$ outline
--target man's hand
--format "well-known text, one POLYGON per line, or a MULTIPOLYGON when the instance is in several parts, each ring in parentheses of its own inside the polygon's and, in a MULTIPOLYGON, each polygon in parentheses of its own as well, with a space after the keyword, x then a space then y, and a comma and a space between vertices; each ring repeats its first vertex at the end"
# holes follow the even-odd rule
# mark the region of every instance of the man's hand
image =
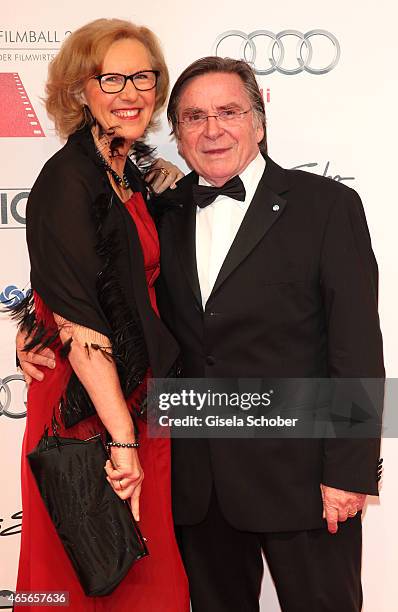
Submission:
POLYGON ((51 349, 47 348, 40 350, 40 347, 34 351, 25 352, 23 349, 29 339, 26 333, 19 330, 16 339, 16 346, 17 354, 24 377, 27 385, 34 379, 41 382, 44 378, 44 374, 35 366, 42 366, 54 369, 55 367, 55 355, 51 349))
POLYGON ((171 163, 161 158, 158 158, 151 168, 149 172, 145 177, 145 181, 149 184, 155 193, 161 193, 169 187, 173 190, 176 186, 176 182, 184 176, 184 175, 178 167, 171 163))
POLYGON ((321 490, 323 502, 323 517, 327 522, 329 532, 333 534, 338 531, 338 522, 345 522, 349 517, 353 517, 363 508, 366 498, 366 494, 345 491, 321 484, 321 490))

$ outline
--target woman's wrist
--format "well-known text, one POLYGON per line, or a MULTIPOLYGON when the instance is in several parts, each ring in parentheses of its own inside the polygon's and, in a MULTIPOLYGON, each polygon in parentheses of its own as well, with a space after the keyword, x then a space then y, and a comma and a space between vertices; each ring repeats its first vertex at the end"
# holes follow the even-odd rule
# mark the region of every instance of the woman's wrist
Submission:
POLYGON ((118 442, 128 443, 129 442, 136 442, 137 434, 134 425, 134 423, 131 418, 129 414, 129 422, 123 425, 117 427, 113 427, 107 430, 111 441, 112 440, 118 442))

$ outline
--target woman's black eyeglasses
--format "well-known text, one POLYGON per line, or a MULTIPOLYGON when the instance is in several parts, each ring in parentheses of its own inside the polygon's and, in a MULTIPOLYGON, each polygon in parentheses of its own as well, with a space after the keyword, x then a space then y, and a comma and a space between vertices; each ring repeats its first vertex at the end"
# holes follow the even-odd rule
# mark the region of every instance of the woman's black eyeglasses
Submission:
POLYGON ((92 77, 93 78, 98 81, 103 92, 112 94, 121 92, 125 87, 128 80, 132 82, 136 89, 140 91, 147 91, 155 88, 160 74, 160 72, 156 70, 148 70, 144 71, 140 71, 130 75, 125 75, 117 73, 107 73, 92 77))

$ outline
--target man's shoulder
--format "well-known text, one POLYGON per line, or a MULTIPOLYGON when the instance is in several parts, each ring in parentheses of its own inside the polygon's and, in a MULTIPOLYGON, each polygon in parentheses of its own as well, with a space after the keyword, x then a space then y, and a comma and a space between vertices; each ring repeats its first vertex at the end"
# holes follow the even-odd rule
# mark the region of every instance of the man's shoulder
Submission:
POLYGON ((286 199, 289 208, 293 207, 301 213, 301 217, 304 221, 310 217, 323 223, 327 220, 332 212, 342 217, 346 218, 362 208, 362 203, 360 197, 356 191, 343 183, 305 170, 295 168, 289 169, 284 169, 267 156, 266 169, 262 180, 272 189, 286 199))
POLYGON ((169 197, 171 199, 179 199, 184 203, 187 199, 191 200, 192 188, 195 183, 196 185, 198 181, 198 177, 197 172, 191 171, 179 180, 176 184, 176 188, 172 190, 170 188, 165 192, 165 196, 169 197))
POLYGON ((174 189, 169 188, 162 193, 155 196, 153 200, 156 217, 169 217, 173 212, 178 214, 180 212, 185 208, 193 205, 192 194, 192 187, 198 180, 198 175, 194 172, 190 172, 178 181, 174 189), (167 211, 168 215, 164 215, 167 211))
POLYGON ((286 183, 288 186, 289 190, 301 190, 310 192, 316 194, 322 193, 324 194, 328 193, 337 197, 341 195, 348 195, 355 193, 355 191, 343 183, 328 177, 323 176, 309 171, 296 168, 284 168, 267 156, 267 165, 271 165, 275 173, 275 168, 284 174, 286 183))
POLYGON ((354 193, 354 190, 345 184, 334 179, 320 175, 307 171, 296 169, 288 169, 286 171, 289 175, 292 186, 304 189, 309 189, 314 190, 317 192, 324 192, 336 196, 347 196, 350 194, 354 193))

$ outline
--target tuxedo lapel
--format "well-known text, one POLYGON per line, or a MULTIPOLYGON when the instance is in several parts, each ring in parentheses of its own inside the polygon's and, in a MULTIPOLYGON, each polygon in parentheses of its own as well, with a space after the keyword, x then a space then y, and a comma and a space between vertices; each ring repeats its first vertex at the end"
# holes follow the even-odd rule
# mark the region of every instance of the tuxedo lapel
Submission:
POLYGON ((196 207, 193 202, 192 195, 192 185, 198 182, 198 177, 196 173, 192 172, 178 182, 178 187, 172 191, 168 190, 170 200, 178 207, 173 217, 173 227, 176 247, 179 256, 180 262, 196 300, 202 309, 201 293, 197 269, 196 252, 196 207))
POLYGON ((281 216, 287 204, 286 200, 279 195, 289 190, 285 177, 285 171, 267 157, 265 170, 252 201, 221 268, 209 298, 216 292, 234 270, 238 267, 281 216))
POLYGON ((180 261, 185 272, 189 283, 196 299, 202 308, 201 294, 197 268, 196 251, 196 207, 191 200, 189 206, 185 205, 179 218, 180 225, 176 224, 176 236, 178 240, 177 246, 179 250, 180 261))

